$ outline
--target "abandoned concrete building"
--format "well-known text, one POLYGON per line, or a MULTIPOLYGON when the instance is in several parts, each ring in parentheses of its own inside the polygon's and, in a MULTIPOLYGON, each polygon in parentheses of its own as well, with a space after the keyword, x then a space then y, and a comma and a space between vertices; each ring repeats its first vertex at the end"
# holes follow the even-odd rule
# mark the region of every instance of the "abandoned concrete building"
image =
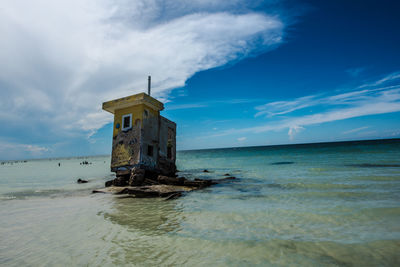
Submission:
POLYGON ((94 193, 102 193, 125 194, 135 198, 164 197, 168 200, 177 198, 188 192, 224 182, 228 182, 236 178, 231 176, 220 179, 187 179, 176 174, 176 124, 159 114, 164 108, 164 104, 150 96, 151 79, 149 75, 148 94, 141 93, 109 101, 103 103, 103 110, 114 114, 113 135, 111 166, 111 171, 116 172, 116 177, 106 182, 104 189, 93 190, 94 193))
POLYGON ((131 171, 134 167, 166 175, 174 174, 176 170, 175 164, 176 156, 176 124, 160 115, 160 111, 164 109, 164 104, 150 96, 150 84, 149 86, 149 94, 141 93, 106 102, 104 102, 102 108, 110 113, 114 114, 113 136, 111 166, 111 170, 117 174, 131 171))

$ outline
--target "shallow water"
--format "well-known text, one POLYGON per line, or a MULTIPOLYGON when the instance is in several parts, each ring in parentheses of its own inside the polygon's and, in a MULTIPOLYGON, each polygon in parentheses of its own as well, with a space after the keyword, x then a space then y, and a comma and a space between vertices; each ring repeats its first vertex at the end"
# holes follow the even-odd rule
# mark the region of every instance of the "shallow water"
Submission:
POLYGON ((29 265, 34 266, 104 266, 127 265, 248 266, 258 265, 277 266, 299 265, 308 266, 400 266, 400 166, 400 140, 382 141, 223 149, 179 152, 177 163, 180 175, 190 178, 223 178, 225 173, 236 176, 237 180, 188 194, 177 200, 120 198, 115 196, 90 193, 93 188, 100 187, 114 175, 109 170, 110 157, 99 157, 39 160, 0 165, 0 265, 11 266, 29 265), (89 180, 88 184, 75 184, 78 178, 89 180), (79 165, 84 160, 90 161, 91 165, 79 165), (203 169, 211 171, 204 174, 203 169))

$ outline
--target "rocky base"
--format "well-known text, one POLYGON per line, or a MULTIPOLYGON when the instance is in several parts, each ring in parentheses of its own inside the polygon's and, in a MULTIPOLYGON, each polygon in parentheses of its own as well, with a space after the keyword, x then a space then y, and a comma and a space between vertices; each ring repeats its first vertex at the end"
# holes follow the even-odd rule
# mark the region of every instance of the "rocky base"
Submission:
POLYGON ((185 193, 194 190, 193 188, 181 186, 165 185, 150 185, 148 186, 128 186, 122 187, 116 186, 112 186, 97 190, 93 190, 93 193, 108 193, 127 196, 137 198, 147 198, 164 197, 167 199, 174 199, 181 196, 185 193))
POLYGON ((199 179, 189 180, 184 177, 168 176, 161 175, 138 168, 133 168, 129 174, 129 172, 121 173, 117 173, 117 178, 106 182, 105 184, 106 188, 102 189, 94 190, 93 193, 103 193, 126 194, 132 197, 142 198, 157 197, 165 197, 168 199, 173 199, 181 196, 186 192, 204 188, 213 185, 232 180, 237 178, 231 176, 221 179, 208 180, 204 179, 199 179))

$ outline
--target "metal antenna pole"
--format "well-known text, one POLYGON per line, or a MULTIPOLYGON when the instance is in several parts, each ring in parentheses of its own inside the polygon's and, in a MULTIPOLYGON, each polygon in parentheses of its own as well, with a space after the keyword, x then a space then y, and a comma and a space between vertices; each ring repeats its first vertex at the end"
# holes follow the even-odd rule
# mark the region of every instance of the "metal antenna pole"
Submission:
POLYGON ((150 97, 151 91, 151 76, 148 76, 148 94, 150 97))

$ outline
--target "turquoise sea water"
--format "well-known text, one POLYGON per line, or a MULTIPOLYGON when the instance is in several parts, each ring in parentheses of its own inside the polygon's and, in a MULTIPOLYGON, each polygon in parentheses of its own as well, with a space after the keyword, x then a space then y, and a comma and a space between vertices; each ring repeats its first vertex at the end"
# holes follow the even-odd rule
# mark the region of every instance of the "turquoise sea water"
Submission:
POLYGON ((190 178, 223 178, 225 173, 235 176, 237 180, 188 194, 177 200, 120 198, 116 196, 101 194, 91 194, 91 190, 103 186, 105 181, 113 178, 109 170, 110 157, 98 157, 34 160, 23 162, 8 162, 0 166, 0 266, 132 266, 184 265, 189 266, 294 266, 400 266, 400 140, 339 143, 186 151, 178 152, 177 165, 181 175, 190 178), (88 184, 75 184, 78 178, 90 180, 88 184), (90 161, 91 165, 79 165, 84 160, 90 161))

